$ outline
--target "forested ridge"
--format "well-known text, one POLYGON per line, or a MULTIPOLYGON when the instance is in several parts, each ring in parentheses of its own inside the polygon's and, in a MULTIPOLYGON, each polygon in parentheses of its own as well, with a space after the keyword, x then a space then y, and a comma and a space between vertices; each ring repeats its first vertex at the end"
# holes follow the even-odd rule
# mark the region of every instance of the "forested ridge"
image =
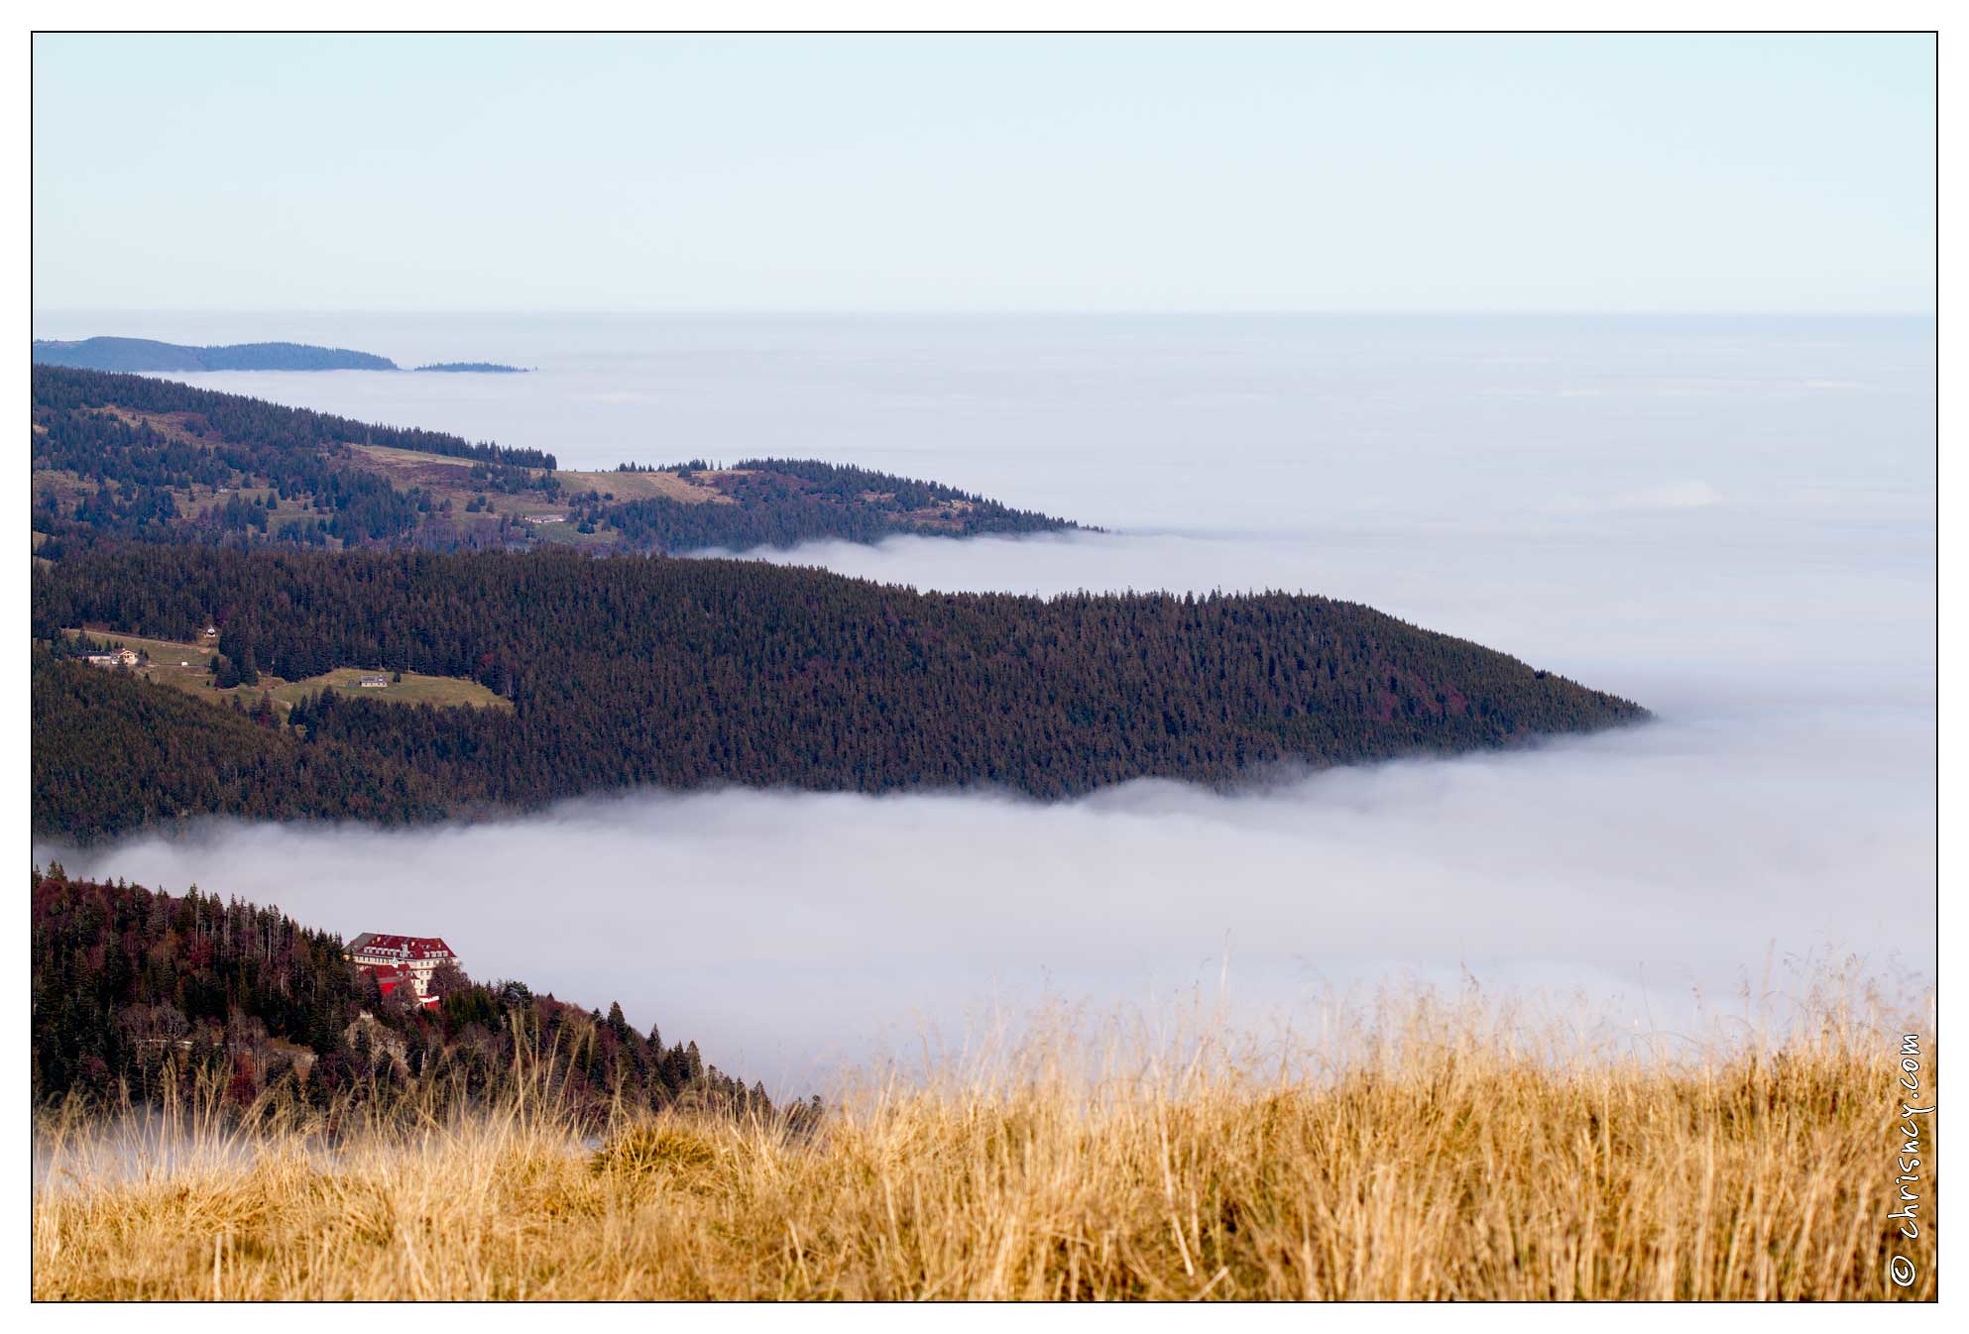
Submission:
POLYGON ((713 469, 699 460, 659 468, 626 464, 609 474, 562 473, 552 453, 466 441, 443 433, 385 427, 140 376, 35 365, 33 375, 34 530, 45 538, 41 554, 53 559, 103 540, 346 547, 407 546, 438 550, 529 547, 560 542, 595 552, 786 546, 816 538, 867 542, 902 533, 960 536, 1063 530, 1076 525, 940 484, 808 460, 752 459, 732 469, 713 469))
POLYGON ((489 480, 532 477, 531 468, 552 469, 554 457, 541 451, 509 449, 434 432, 383 427, 151 378, 35 365, 32 383, 31 467, 34 475, 33 528, 46 538, 40 554, 54 558, 107 538, 159 542, 267 542, 336 547, 410 540, 421 533, 465 545, 471 537, 450 524, 448 499, 421 487, 400 488, 371 468, 353 446, 357 442, 454 458, 473 474, 489 480))
POLYGON ((204 389, 146 376, 36 365, 32 374, 32 400, 39 425, 41 410, 57 416, 81 409, 116 407, 138 412, 195 415, 218 438, 232 443, 276 449, 316 449, 343 443, 357 442, 491 463, 551 469, 557 465, 552 453, 469 441, 448 433, 370 424, 308 409, 287 407, 251 397, 204 389))
POLYGON ((214 731, 211 706, 100 670, 38 658, 34 672, 34 826, 80 838, 215 812, 273 817, 348 814, 394 823, 483 808, 520 807, 646 783, 684 789, 724 783, 856 791, 991 784, 1052 798, 1144 776, 1226 783, 1272 762, 1335 763, 1513 745, 1538 734, 1589 731, 1645 717, 1645 710, 1469 642, 1419 629, 1360 605, 1301 595, 1074 594, 1050 599, 998 594, 925 594, 818 571, 753 562, 537 553, 316 552, 171 546, 89 550, 33 573, 33 635, 86 625, 183 641, 213 618, 235 650, 290 681, 353 662, 477 680, 513 701, 513 711, 394 707, 325 695, 296 707, 286 727, 258 728, 234 715, 214 731))
MULTIPOLYGON (((996 501, 942 484, 818 461, 765 458, 741 461, 733 469, 711 472, 709 484, 726 503, 684 503, 662 496, 610 504, 592 501, 578 516, 593 526, 611 528, 631 550, 678 552, 715 548, 788 547, 803 541, 827 539, 868 542, 903 533, 963 536, 1071 530, 1079 525, 1037 512, 1014 509, 996 501)), ((687 465, 673 470, 688 476, 698 472, 687 465)))
POLYGON ((762 1087, 749 1088, 704 1062, 694 1042, 666 1046, 655 1025, 645 1033, 630 1027, 619 1005, 592 1011, 535 993, 517 980, 478 985, 455 965, 439 969, 431 982, 442 1003, 426 1009, 403 987, 385 997, 373 978, 345 961, 340 935, 298 924, 276 909, 196 891, 170 895, 134 885, 71 879, 56 865, 32 873, 31 977, 32 1089, 35 1102, 54 1102, 74 1093, 99 1100, 155 1101, 171 1077, 182 1091, 200 1075, 223 1082, 227 1099, 239 1106, 272 1089, 318 1106, 354 1099, 386 1099, 420 1085, 451 1097, 485 1098, 514 1075, 516 1042, 528 1043, 528 1055, 550 1055, 555 1088, 578 1114, 599 1119, 616 1105, 654 1110, 683 1101, 767 1114, 773 1109, 762 1087))

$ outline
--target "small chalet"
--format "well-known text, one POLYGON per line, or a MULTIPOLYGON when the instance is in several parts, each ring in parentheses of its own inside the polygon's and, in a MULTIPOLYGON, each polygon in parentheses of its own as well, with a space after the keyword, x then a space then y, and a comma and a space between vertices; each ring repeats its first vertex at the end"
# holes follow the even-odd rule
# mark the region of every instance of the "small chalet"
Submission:
POLYGON ((414 937, 391 934, 364 932, 349 942, 344 956, 363 971, 374 973, 384 994, 388 994, 399 985, 409 985, 424 1005, 436 1005, 440 998, 429 991, 430 976, 442 964, 458 964, 457 956, 441 938, 414 937))
POLYGON ((139 656, 134 650, 124 647, 109 652, 86 655, 86 660, 90 665, 108 668, 121 667, 135 667, 139 661, 139 656))
POLYGON ((359 678, 359 688, 385 688, 390 684, 387 676, 383 674, 366 674, 359 678))

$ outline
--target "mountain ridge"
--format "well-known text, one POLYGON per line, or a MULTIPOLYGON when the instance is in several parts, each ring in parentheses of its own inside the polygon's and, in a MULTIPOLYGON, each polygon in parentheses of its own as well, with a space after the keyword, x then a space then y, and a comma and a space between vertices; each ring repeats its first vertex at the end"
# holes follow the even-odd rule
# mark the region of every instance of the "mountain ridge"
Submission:
POLYGON ((406 708, 328 692, 260 722, 120 672, 39 656, 32 681, 34 829, 84 838, 225 813, 246 818, 351 818, 393 824, 541 808, 566 798, 646 787, 685 791, 726 785, 871 793, 995 787, 1050 801, 1145 777, 1229 786, 1281 764, 1318 768, 1408 756, 1516 748, 1543 736, 1594 732, 1648 718, 1645 708, 1504 654, 1355 604, 1300 594, 933 594, 814 569, 748 560, 624 556, 598 560, 567 552, 346 552, 123 543, 66 558, 32 573, 33 638, 52 645, 77 626, 188 641, 216 619, 222 657, 296 681, 346 662, 473 680, 513 703, 511 710, 406 708))
POLYGON ((265 370, 314 371, 353 369, 394 371, 401 369, 391 359, 360 351, 281 341, 201 346, 116 336, 96 336, 79 340, 33 340, 32 359, 35 363, 80 369, 132 373, 265 370))
POLYGON ((326 548, 409 545, 428 549, 572 547, 593 553, 782 547, 817 538, 870 542, 896 534, 957 536, 1065 531, 1080 525, 938 483, 812 460, 750 459, 728 468, 697 459, 662 467, 625 464, 610 472, 561 470, 554 453, 466 440, 448 433, 371 424, 145 375, 39 365, 32 367, 34 529, 48 537, 45 556, 100 540, 237 541, 326 548))

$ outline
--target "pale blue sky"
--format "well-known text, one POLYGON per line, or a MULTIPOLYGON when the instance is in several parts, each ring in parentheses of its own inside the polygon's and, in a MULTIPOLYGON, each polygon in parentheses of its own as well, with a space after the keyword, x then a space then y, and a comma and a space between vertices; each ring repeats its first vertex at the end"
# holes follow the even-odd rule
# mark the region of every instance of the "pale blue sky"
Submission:
POLYGON ((34 41, 35 302, 38 309, 723 310, 1425 310, 1928 311, 1934 307, 1934 44, 1927 36, 652 38, 54 36, 34 41))

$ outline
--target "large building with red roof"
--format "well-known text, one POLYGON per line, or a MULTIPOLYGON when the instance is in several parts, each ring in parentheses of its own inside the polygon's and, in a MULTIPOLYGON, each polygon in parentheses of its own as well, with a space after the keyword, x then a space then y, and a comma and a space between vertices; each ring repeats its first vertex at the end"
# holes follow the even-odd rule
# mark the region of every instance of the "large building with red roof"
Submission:
POLYGON ((446 963, 457 965, 458 957, 441 938, 407 936, 383 933, 363 932, 349 942, 344 955, 361 970, 375 974, 381 989, 387 996, 396 986, 408 983, 424 1005, 436 1004, 440 998, 430 992, 430 978, 437 968, 446 963))

